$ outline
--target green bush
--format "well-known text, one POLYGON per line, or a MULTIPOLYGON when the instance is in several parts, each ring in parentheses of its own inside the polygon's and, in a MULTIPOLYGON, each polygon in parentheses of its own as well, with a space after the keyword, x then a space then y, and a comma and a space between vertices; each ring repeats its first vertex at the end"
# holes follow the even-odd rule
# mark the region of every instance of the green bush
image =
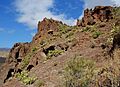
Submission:
POLYGON ((68 33, 66 32, 71 31, 71 28, 69 26, 65 25, 59 25, 59 31, 63 34, 68 33))
POLYGON ((65 71, 64 74, 65 79, 64 86, 67 87, 88 87, 91 80, 94 74, 94 68, 95 70, 94 63, 94 62, 90 60, 82 58, 76 57, 74 59, 67 64, 67 66, 64 71, 65 71))
POLYGON ((55 56, 55 57, 62 54, 64 51, 62 50, 49 50, 47 55, 47 59, 51 58, 51 57, 55 56))
POLYGON ((22 65, 21 68, 23 69, 29 64, 31 56, 31 53, 27 54, 29 55, 26 55, 24 59, 22 60, 21 65, 22 65))
POLYGON ((83 28, 81 32, 86 32, 90 30, 90 27, 87 27, 83 28))
POLYGON ((24 58, 22 62, 22 70, 24 68, 29 64, 30 58, 24 58))
POLYGON ((16 79, 17 78, 25 84, 27 85, 30 84, 34 83, 36 79, 35 77, 29 77, 28 75, 28 71, 22 71, 21 73, 17 73, 16 75, 16 79))
POLYGON ((71 32, 67 34, 66 37, 66 38, 70 37, 74 35, 74 32, 71 32))
POLYGON ((38 49, 36 47, 32 49, 32 52, 34 52, 38 49))
POLYGON ((93 31, 92 37, 95 39, 99 37, 102 33, 99 31, 95 31, 94 33, 93 31))

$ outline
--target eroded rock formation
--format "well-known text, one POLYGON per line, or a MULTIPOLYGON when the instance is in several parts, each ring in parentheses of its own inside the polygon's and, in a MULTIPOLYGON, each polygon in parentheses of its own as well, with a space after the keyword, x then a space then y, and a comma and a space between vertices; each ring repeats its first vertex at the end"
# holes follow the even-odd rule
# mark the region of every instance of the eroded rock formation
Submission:
POLYGON ((58 21, 51 19, 44 18, 43 21, 39 21, 38 26, 38 30, 37 34, 33 37, 33 41, 31 42, 35 43, 39 41, 40 41, 41 37, 46 37, 49 35, 47 34, 52 34, 54 32, 59 30, 59 26, 61 25, 65 25, 60 21, 58 21))
POLYGON ((108 20, 112 19, 112 7, 110 6, 96 6, 93 10, 91 9, 86 9, 84 12, 84 18, 83 16, 82 20, 78 20, 77 23, 78 26, 83 26, 83 27, 87 25, 92 25, 98 22, 108 21, 108 20))
POLYGON ((10 51, 9 56, 9 60, 8 58, 9 63, 11 61, 13 61, 13 58, 15 60, 23 58, 29 50, 30 44, 28 43, 16 43, 10 51))

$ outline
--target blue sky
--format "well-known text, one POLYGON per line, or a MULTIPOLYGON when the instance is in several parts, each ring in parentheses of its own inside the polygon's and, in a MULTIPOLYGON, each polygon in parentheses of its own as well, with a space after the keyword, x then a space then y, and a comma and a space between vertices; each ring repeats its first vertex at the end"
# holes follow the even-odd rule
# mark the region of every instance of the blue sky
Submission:
POLYGON ((76 19, 81 18, 82 13, 85 8, 92 8, 97 5, 111 5, 115 4, 120 5, 120 0, 0 0, 0 48, 2 48, 6 47, 10 48, 15 44, 13 43, 22 42, 29 42, 31 41, 34 34, 36 33, 37 29, 37 25, 38 21, 42 21, 42 20, 44 17, 51 18, 62 21, 70 25, 74 25, 76 20, 76 19))

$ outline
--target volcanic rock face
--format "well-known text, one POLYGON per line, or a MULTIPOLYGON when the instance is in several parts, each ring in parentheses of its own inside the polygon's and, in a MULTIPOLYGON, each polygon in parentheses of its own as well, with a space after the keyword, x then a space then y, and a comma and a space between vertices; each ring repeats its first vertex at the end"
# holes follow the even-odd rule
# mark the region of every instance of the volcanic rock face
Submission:
POLYGON ((38 23, 38 34, 39 32, 42 36, 43 35, 47 33, 47 31, 51 30, 56 31, 58 31, 58 28, 59 24, 64 24, 62 22, 53 20, 54 19, 50 19, 44 18, 43 21, 38 23))
POLYGON ((52 34, 53 32, 58 31, 59 27, 59 25, 63 25, 64 24, 60 21, 58 21, 51 19, 44 18, 43 21, 40 22, 39 20, 38 27, 38 32, 37 33, 33 38, 32 42, 35 43, 36 43, 38 40, 39 42, 41 37, 45 37, 49 35, 47 34, 52 34))
POLYGON ((83 26, 83 27, 87 25, 92 25, 98 22, 108 21, 108 20, 112 19, 112 7, 110 6, 97 6, 93 9, 95 10, 90 9, 86 9, 84 12, 84 18, 83 16, 82 21, 78 20, 77 23, 78 26, 83 26))
POLYGON ((49 37, 48 35, 53 33, 54 32, 59 30, 58 27, 59 29, 59 25, 64 25, 62 22, 51 19, 44 18, 43 21, 42 21, 38 23, 38 30, 37 34, 33 37, 33 39, 31 43, 16 43, 10 51, 9 55, 9 59, 8 57, 7 62, 19 61, 17 60, 24 58, 27 53, 31 51, 33 43, 34 44, 38 44, 36 43, 40 42, 41 38, 46 37, 48 36, 49 37))
POLYGON ((29 48, 30 44, 28 43, 16 43, 10 51, 9 56, 8 62, 9 60, 9 62, 13 61, 13 59, 17 60, 19 58, 23 58, 29 50, 29 48))

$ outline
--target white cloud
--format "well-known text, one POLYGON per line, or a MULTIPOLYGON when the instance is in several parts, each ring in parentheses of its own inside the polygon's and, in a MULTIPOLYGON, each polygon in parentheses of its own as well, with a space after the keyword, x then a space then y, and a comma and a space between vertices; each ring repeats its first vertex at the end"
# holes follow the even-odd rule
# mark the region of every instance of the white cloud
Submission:
POLYGON ((49 8, 53 8, 54 6, 54 0, 16 0, 15 3, 16 11, 17 11, 19 15, 17 20, 19 23, 23 23, 30 27, 32 29, 36 28, 38 21, 44 20, 42 19, 46 17, 49 18, 54 18, 54 19, 62 21, 68 24, 72 24, 74 20, 75 19, 69 18, 71 19, 66 19, 65 14, 55 15, 49 10, 49 8))
POLYGON ((116 5, 120 6, 120 0, 112 0, 116 5))
MULTIPOLYGON (((54 1, 56 0, 15 0, 15 4, 16 10, 18 14, 17 22, 18 21, 20 23, 22 23, 26 25, 32 29, 36 28, 37 26, 38 21, 44 20, 42 19, 46 17, 49 18, 54 18, 52 19, 63 21, 63 22, 68 24, 70 25, 74 25, 76 20, 76 19, 71 18, 67 19, 66 14, 55 15, 55 14, 48 9, 53 8, 54 8, 54 1)), ((112 5, 116 4, 116 5, 120 6, 120 0, 80 0, 84 2, 84 9, 89 8, 94 8, 96 6, 101 5, 105 6, 108 5, 112 5)), ((82 18, 83 14, 82 15, 81 14, 79 18, 82 18)))
MULTIPOLYGON (((120 0, 80 0, 84 2, 84 9, 89 8, 94 8, 96 6, 111 6, 115 5, 120 6, 120 0)), ((81 19, 82 18, 84 14, 82 13, 79 18, 81 19)))

